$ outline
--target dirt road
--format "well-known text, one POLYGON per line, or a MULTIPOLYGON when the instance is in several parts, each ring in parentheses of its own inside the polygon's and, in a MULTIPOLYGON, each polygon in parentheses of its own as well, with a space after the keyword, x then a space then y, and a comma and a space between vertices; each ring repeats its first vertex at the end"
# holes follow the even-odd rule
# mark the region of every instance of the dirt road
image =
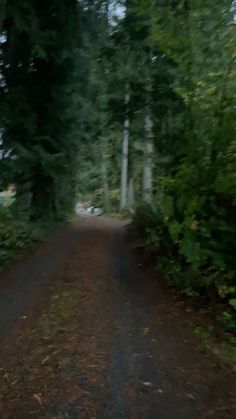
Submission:
POLYGON ((99 218, 90 217, 73 226, 53 240, 26 263, 9 274, 9 287, 4 280, 1 286, 0 299, 5 315, 0 337, 5 339, 2 355, 2 368, 0 410, 2 419, 26 419, 30 418, 51 419, 206 419, 236 418, 234 397, 235 381, 230 372, 223 369, 211 354, 204 350, 186 322, 186 313, 175 305, 173 300, 149 274, 142 269, 130 253, 125 238, 125 228, 120 221, 103 217, 99 218), (28 319, 33 314, 32 319, 22 327, 22 317, 28 319))

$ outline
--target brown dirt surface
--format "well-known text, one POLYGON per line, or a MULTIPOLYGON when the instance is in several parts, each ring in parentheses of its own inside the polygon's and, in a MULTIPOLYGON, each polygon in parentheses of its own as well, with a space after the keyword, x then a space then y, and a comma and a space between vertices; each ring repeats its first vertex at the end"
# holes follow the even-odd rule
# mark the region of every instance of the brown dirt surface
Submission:
POLYGON ((11 273, 12 283, 11 287, 4 281, 1 286, 4 294, 6 311, 2 336, 0 394, 0 419, 208 419, 236 419, 235 389, 236 381, 232 371, 224 366, 200 343, 186 320, 187 314, 149 272, 142 269, 129 251, 125 240, 126 230, 121 221, 104 217, 88 217, 72 226, 61 235, 53 240, 21 266, 16 267, 11 273), (20 277, 25 291, 17 291, 20 287, 20 277), (17 303, 12 305, 13 297, 17 303))

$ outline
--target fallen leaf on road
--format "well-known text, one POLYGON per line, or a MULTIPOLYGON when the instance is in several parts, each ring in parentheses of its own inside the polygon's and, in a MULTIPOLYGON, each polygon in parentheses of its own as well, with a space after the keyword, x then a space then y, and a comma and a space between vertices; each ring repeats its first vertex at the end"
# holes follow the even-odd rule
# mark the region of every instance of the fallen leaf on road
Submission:
POLYGON ((147 387, 151 387, 152 385, 152 383, 147 381, 145 381, 141 383, 143 384, 143 385, 147 387))
POLYGON ((133 358, 140 356, 139 355, 139 353, 134 353, 130 356, 133 358))
POLYGON ((34 400, 38 401, 39 404, 42 405, 42 400, 40 395, 38 394, 34 394, 33 397, 34 400))
POLYGON ((187 398, 188 398, 193 401, 196 401, 196 399, 194 395, 190 394, 186 394, 187 398))
POLYGON ((5 373, 3 377, 10 383, 11 381, 9 376, 6 372, 6 375, 5 373))
POLYGON ((149 333, 149 327, 145 327, 143 331, 143 336, 147 336, 149 333))
POLYGON ((12 383, 11 381, 11 386, 14 386, 18 381, 16 378, 12 383))
POLYGON ((42 359, 41 365, 45 365, 48 361, 50 357, 48 354, 43 360, 42 359))

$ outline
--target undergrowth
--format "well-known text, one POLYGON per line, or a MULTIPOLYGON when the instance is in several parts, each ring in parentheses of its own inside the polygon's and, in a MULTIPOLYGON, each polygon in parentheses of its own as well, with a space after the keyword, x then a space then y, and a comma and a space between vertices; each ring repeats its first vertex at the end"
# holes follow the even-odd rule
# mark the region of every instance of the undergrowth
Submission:
POLYGON ((35 222, 30 221, 28 217, 23 213, 19 213, 14 206, 0 206, 0 270, 2 270, 10 265, 12 262, 20 257, 36 243, 40 241, 51 231, 55 228, 55 223, 43 220, 35 222))
MULTIPOLYGON (((133 224, 143 241, 143 245, 156 256, 156 267, 158 271, 163 273, 167 281, 172 284, 182 293, 192 298, 196 299, 204 297, 206 302, 209 306, 217 304, 221 309, 216 318, 223 324, 226 331, 232 333, 236 332, 236 298, 235 253, 235 245, 233 240, 234 230, 227 228, 228 220, 223 218, 221 213, 215 214, 214 223, 202 214, 201 222, 194 212, 180 213, 177 205, 179 200, 167 195, 155 207, 144 204, 137 207, 133 218, 133 224)), ((196 212, 196 206, 192 205, 193 208, 196 212)), ((208 213, 212 209, 207 207, 208 213)))

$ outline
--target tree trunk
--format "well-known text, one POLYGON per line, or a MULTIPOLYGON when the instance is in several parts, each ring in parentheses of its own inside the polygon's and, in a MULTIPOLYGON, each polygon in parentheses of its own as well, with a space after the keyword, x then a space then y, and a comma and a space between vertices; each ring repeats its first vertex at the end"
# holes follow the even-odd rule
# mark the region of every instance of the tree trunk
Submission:
POLYGON ((122 210, 127 205, 128 177, 128 160, 129 138, 129 123, 128 106, 130 97, 128 92, 125 96, 125 110, 124 131, 123 137, 122 152, 122 158, 121 179, 121 190, 120 209, 122 210))
POLYGON ((150 203, 152 200, 152 159, 153 147, 152 128, 153 126, 151 117, 149 108, 145 117, 144 136, 144 145, 143 168, 143 200, 150 203))
POLYGON ((40 172, 36 172, 32 180, 32 184, 31 191, 32 195, 31 206, 31 220, 38 220, 44 218, 56 218, 56 214, 54 210, 53 199, 53 192, 52 194, 53 187, 53 183, 52 179, 48 177, 47 179, 40 174, 40 172))
POLYGON ((134 180, 133 176, 129 179, 128 192, 128 206, 129 208, 133 208, 135 201, 135 197, 134 184, 134 180))
POLYGON ((106 213, 109 213, 111 209, 109 195, 109 186, 108 181, 107 170, 106 151, 105 154, 103 149, 103 152, 101 166, 102 180, 103 198, 104 208, 106 213))

